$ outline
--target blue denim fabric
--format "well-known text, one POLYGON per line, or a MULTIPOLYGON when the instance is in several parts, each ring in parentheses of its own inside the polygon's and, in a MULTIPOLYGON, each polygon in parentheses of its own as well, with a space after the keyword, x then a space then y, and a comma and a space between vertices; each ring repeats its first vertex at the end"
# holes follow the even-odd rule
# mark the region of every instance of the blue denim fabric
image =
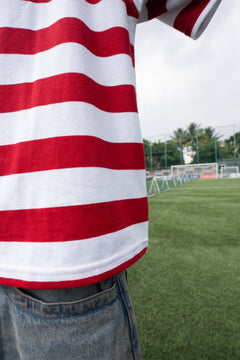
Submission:
POLYGON ((142 360, 133 309, 128 291, 125 271, 112 278, 97 284, 82 288, 61 290, 24 290, 0 285, 0 360, 6 360, 142 360))

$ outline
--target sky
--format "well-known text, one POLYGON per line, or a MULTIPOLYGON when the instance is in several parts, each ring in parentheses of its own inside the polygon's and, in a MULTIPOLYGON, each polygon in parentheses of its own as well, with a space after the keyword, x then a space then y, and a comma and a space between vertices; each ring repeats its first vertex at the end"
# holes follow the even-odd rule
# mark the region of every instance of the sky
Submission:
POLYGON ((239 17, 240 11, 240 0, 223 0, 207 28, 198 40, 193 40, 157 20, 137 25, 136 42, 136 68, 138 107, 143 137, 154 140, 167 137, 179 128, 186 128, 192 121, 204 128, 209 126, 221 129, 228 124, 230 129, 236 123, 235 131, 240 131, 240 25, 239 17))

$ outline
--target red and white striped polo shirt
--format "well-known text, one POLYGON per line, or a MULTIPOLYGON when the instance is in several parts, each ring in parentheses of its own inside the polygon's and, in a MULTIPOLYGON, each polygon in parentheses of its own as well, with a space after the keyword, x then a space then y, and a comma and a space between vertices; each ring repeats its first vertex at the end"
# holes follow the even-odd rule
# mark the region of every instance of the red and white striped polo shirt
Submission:
POLYGON ((136 23, 157 18, 196 39, 205 28, 221 0, 0 0, 0 284, 36 289, 73 287, 86 285, 105 279, 128 267, 139 259, 146 252, 148 236, 148 215, 145 182, 145 169, 143 148, 136 101, 134 58, 134 39, 136 23))

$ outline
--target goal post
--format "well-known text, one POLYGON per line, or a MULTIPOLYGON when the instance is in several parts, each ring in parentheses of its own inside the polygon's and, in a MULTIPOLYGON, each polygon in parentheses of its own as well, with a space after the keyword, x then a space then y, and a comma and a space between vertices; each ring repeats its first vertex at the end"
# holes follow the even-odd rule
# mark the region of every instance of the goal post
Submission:
POLYGON ((221 169, 221 178, 234 178, 239 177, 239 167, 237 166, 222 166, 221 169))
POLYGON ((193 180, 191 175, 188 175, 184 176, 147 176, 146 179, 147 196, 150 197, 155 196, 155 195, 175 188, 193 180))
POLYGON ((157 182, 155 177, 153 176, 147 176, 146 179, 146 184, 148 198, 149 197, 155 196, 158 193, 160 193, 160 190, 157 182))
POLYGON ((218 178, 218 164, 216 163, 207 163, 203 164, 198 164, 178 165, 172 165, 171 168, 171 176, 177 176, 190 175, 194 177, 196 179, 214 179, 218 178))

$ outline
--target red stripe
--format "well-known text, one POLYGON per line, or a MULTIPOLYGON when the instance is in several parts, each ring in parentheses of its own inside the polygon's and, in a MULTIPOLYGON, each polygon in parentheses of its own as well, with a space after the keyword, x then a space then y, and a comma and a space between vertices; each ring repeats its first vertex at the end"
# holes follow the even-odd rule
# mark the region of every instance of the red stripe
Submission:
POLYGON ((11 145, 0 146, 0 176, 22 173, 59 169, 82 167, 99 167, 117 170, 136 170, 145 168, 143 146, 141 143, 110 143, 95 137, 87 136, 67 136, 38 140, 29 141, 11 145))
POLYGON ((55 289, 72 288, 89 285, 100 282, 109 278, 127 269, 142 257, 146 253, 146 248, 136 255, 136 256, 117 267, 111 270, 96 276, 86 278, 78 280, 69 281, 49 282, 38 282, 18 280, 6 278, 0 278, 0 284, 8 286, 12 286, 21 288, 30 289, 55 289))
POLYGON ((154 0, 149 0, 146 5, 148 13, 148 18, 151 19, 155 18, 167 12, 167 10, 166 6, 167 0, 158 1, 154 0))
POLYGON ((60 207, 56 208, 0 211, 0 241, 13 242, 11 241, 26 242, 57 242, 79 240, 100 236, 114 232, 119 231, 132 225, 144 222, 148 220, 147 203, 147 198, 124 200, 102 203, 77 206, 60 207))
MULTIPOLYGON (((138 18, 138 12, 134 3, 133 0, 122 0, 125 4, 126 5, 127 13, 128 15, 133 17, 138 18)), ((35 3, 47 3, 53 1, 51 0, 25 0, 23 1, 27 1, 35 3)), ((93 5, 97 4, 102 0, 84 0, 88 3, 93 5)))
MULTIPOLYGON (((53 1, 51 0, 22 0, 25 1, 37 3, 47 3, 53 1)), ((102 0, 84 0, 87 2, 91 4, 96 4, 100 2, 102 0)))
POLYGON ((126 6, 127 14, 132 17, 137 18, 139 17, 138 11, 133 1, 134 0, 122 0, 125 4, 126 6))
POLYGON ((0 103, 0 113, 12 112, 50 104, 74 101, 79 101, 89 103, 104 111, 111 112, 137 112, 136 92, 134 86, 130 85, 108 86, 104 86, 97 83, 95 81, 83 74, 75 73, 67 73, 58 75, 38 80, 32 83, 25 83, 13 85, 0 85, 0 98, 2 99, 0 103))
POLYGON ((84 0, 87 2, 91 4, 96 4, 100 2, 102 0, 84 0))
POLYGON ((53 1, 51 0, 22 0, 25 1, 36 3, 47 3, 53 1))
POLYGON ((192 31, 195 24, 197 20, 203 11, 210 1, 211 0, 203 0, 201 1, 197 0, 193 0, 190 4, 183 9, 176 18, 174 23, 174 27, 188 36, 191 36, 192 31))
POLYGON ((127 54, 134 58, 134 49, 130 42, 128 31, 124 28, 120 27, 116 27, 100 32, 95 32, 87 27, 81 20, 74 18, 63 18, 52 25, 46 28, 34 31, 34 30, 4 27, 0 29, 0 53, 17 54, 36 54, 45 51, 63 43, 67 43, 71 42, 81 44, 94 54, 101 57, 105 57, 120 54, 127 54))
MULTIPOLYGON (((133 17, 138 18, 138 12, 134 3, 133 0, 122 0, 125 4, 126 5, 127 13, 128 15, 133 17)), ((53 1, 51 0, 23 0, 26 1, 37 3, 47 3, 53 1)), ((94 5, 99 3, 102 0, 84 0, 90 4, 94 5)))

